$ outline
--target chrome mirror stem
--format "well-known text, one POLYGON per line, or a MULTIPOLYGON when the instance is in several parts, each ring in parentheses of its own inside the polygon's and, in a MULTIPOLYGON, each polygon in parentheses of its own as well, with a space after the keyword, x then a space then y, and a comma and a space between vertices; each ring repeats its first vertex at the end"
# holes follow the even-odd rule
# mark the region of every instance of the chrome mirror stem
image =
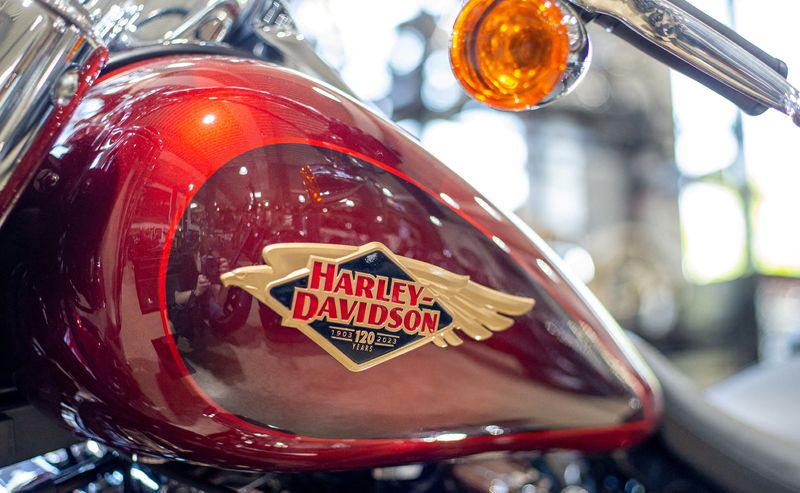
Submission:
POLYGON ((680 7, 670 0, 570 0, 574 4, 592 13, 601 14, 617 19, 647 40, 688 63, 697 69, 741 93, 765 105, 787 114, 800 127, 800 92, 772 68, 715 28, 680 7))

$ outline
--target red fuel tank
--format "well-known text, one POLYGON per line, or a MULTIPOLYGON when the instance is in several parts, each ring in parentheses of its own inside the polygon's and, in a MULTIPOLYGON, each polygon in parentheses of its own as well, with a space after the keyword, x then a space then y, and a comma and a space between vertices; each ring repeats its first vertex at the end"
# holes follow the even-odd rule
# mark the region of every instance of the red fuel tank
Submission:
POLYGON ((330 87, 289 70, 247 59, 184 55, 146 61, 112 72, 90 90, 44 165, 62 178, 48 197, 30 196, 17 216, 37 231, 16 274, 15 322, 26 363, 22 379, 33 400, 81 434, 124 450, 233 468, 296 470, 340 469, 436 460, 487 451, 556 448, 595 450, 627 446, 644 437, 656 425, 659 403, 657 387, 618 327, 587 291, 563 272, 553 253, 531 232, 511 220, 389 121, 330 87))

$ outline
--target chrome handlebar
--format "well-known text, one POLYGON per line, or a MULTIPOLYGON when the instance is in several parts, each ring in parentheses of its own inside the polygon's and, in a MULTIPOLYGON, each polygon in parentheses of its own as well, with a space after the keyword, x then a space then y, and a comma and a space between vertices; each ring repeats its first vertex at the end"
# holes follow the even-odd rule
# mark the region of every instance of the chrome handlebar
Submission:
POLYGON ((646 40, 672 54, 716 80, 762 104, 787 114, 800 127, 800 92, 772 68, 724 34, 707 23, 683 9, 670 0, 569 0, 586 11, 611 17, 623 23, 646 40))

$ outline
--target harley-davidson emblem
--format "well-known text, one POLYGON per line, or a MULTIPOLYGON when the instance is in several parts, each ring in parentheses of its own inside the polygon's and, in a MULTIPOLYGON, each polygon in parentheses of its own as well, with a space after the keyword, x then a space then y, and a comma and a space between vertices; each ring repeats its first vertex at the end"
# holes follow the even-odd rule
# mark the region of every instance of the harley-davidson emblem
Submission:
POLYGON ((470 281, 468 276, 458 275, 424 262, 396 255, 380 242, 373 242, 360 247, 309 243, 291 243, 268 245, 263 251, 264 265, 239 268, 220 276, 223 284, 241 287, 281 316, 283 325, 299 329, 351 371, 361 371, 431 342, 441 347, 461 345, 463 341, 454 331, 459 330, 476 340, 487 339, 493 332, 508 329, 514 320, 506 315, 519 316, 533 309, 534 299, 505 294, 470 281))

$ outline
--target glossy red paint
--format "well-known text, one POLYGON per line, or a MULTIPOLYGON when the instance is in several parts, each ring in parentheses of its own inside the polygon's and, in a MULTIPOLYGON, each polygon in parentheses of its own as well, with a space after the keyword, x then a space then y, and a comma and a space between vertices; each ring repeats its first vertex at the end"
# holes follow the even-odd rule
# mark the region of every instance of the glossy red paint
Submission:
POLYGON ((227 467, 288 470, 341 469, 434 460, 494 450, 561 448, 596 450, 628 446, 647 435, 657 423, 659 400, 655 383, 615 324, 590 295, 562 272, 552 252, 531 232, 524 231, 389 122, 331 88, 290 71, 253 61, 218 57, 172 57, 143 62, 107 75, 90 91, 54 148, 46 165, 62 175, 62 186, 50 197, 30 193, 14 220, 33 224, 36 235, 17 273, 19 318, 28 363, 23 379, 32 398, 82 434, 122 449, 227 467), (538 299, 535 309, 489 340, 443 349, 428 345, 363 372, 351 373, 299 332, 280 326, 277 316, 257 302, 242 301, 244 317, 234 323, 209 325, 191 343, 176 341, 171 278, 181 252, 193 252, 204 241, 239 266, 255 262, 263 245, 281 242, 322 242, 358 245, 379 240, 399 254, 435 264, 493 288, 538 299))

